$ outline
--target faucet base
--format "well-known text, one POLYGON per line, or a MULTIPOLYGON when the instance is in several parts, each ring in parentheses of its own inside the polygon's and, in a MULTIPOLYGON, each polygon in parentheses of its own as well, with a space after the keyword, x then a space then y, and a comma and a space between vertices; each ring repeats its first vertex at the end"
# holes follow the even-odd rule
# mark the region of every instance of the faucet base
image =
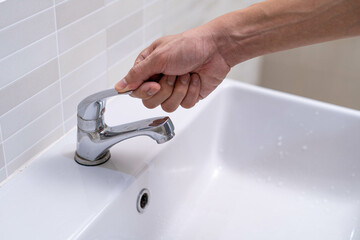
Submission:
POLYGON ((109 150, 105 152, 105 153, 95 160, 91 160, 85 159, 78 155, 76 151, 75 154, 74 159, 78 164, 82 165, 87 166, 95 166, 100 165, 106 162, 110 159, 111 155, 109 150))

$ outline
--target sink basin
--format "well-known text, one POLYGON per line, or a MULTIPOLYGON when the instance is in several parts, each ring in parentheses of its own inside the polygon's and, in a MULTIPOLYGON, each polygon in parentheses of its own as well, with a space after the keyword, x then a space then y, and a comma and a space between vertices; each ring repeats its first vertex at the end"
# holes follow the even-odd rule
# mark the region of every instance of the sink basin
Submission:
MULTIPOLYGON (((232 81, 227 79, 214 93, 192 110, 181 109, 170 115, 175 125, 176 137, 166 144, 158 145, 146 137, 137 137, 120 143, 111 148, 112 158, 102 166, 86 167, 78 165, 73 161, 76 137, 75 129, 36 159, 0 189, 0 239, 23 239, 31 235, 39 239, 133 239, 137 240, 218 239, 285 240, 324 239, 329 240, 360 239, 360 112, 340 107, 232 81), (147 198, 138 197, 145 188, 147 192, 147 198), (138 210, 139 204, 144 205, 141 214, 138 210), (21 204, 24 200, 29 204, 21 204)), ((160 109, 145 110, 140 101, 128 97, 108 103, 106 118, 110 125, 164 114, 160 109), (126 106, 127 112, 122 111, 126 106)))
MULTIPOLYGON (((118 195, 105 209, 76 236, 80 239, 234 239, 293 239, 322 239, 331 240, 360 239, 360 113, 355 111, 277 92, 228 81, 225 85, 221 87, 188 125, 164 148, 159 152, 137 173, 133 182, 123 193, 118 195), (145 187, 149 192, 149 200, 143 212, 139 213, 136 207, 138 195, 145 187)), ((121 149, 115 147, 112 152, 112 169, 120 169, 125 164, 121 149)))

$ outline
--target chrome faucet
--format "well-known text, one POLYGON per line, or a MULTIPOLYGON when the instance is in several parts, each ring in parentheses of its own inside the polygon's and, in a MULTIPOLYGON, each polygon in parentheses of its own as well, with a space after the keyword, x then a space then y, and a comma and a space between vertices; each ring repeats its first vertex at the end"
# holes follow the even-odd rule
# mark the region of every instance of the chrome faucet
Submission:
POLYGON ((104 163, 111 158, 109 148, 110 148, 117 143, 136 136, 145 135, 149 136, 160 144, 172 139, 175 134, 174 131, 174 126, 169 117, 152 118, 113 127, 108 127, 104 121, 104 115, 106 103, 106 99, 113 96, 130 94, 132 92, 120 93, 120 94, 114 89, 109 89, 94 94, 87 97, 80 102, 77 109, 77 148, 74 159, 77 163, 88 166, 94 166, 104 163))

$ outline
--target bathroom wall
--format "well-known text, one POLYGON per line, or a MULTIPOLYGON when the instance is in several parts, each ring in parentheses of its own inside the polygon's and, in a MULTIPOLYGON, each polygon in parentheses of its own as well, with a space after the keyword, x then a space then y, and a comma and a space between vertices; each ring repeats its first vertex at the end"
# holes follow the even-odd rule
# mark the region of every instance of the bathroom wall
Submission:
MULTIPOLYGON (((246 6, 256 1, 183 0, 71 0, 0 0, 0 182, 16 171, 24 164, 73 128, 76 123, 75 113, 78 102, 87 95, 112 86, 126 74, 140 50, 162 35, 176 33, 198 25, 225 12, 246 6)), ((259 61, 255 61, 240 66, 238 71, 234 71, 234 76, 249 82, 256 82, 259 61)))
POLYGON ((261 69, 260 85, 266 87, 335 104, 360 110, 360 36, 353 38, 345 39, 319 44, 313 45, 268 55, 264 57, 261 69))
POLYGON ((162 1, 124 0, 119 1, 99 0, 55 0, 8 0, 0 3, 0 166, 0 181, 12 174, 23 164, 58 139, 75 126, 76 121, 75 114, 76 105, 83 98, 89 94, 111 86, 124 75, 131 65, 136 55, 145 45, 163 34, 163 5, 162 1))

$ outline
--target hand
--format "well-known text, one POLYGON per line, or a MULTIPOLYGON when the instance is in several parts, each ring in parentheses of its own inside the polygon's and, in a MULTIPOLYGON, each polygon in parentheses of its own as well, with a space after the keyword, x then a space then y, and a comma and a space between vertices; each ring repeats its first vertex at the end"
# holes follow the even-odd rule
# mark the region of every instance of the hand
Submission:
POLYGON ((177 35, 163 37, 157 40, 141 52, 137 58, 134 65, 126 76, 114 86, 118 92, 123 92, 133 90, 132 96, 137 97, 142 99, 145 106, 149 108, 154 108, 161 105, 164 110, 168 112, 175 111, 180 105, 185 108, 191 108, 200 100, 208 96, 222 81, 226 76, 230 69, 230 67, 220 53, 213 39, 212 33, 203 26, 177 35))

